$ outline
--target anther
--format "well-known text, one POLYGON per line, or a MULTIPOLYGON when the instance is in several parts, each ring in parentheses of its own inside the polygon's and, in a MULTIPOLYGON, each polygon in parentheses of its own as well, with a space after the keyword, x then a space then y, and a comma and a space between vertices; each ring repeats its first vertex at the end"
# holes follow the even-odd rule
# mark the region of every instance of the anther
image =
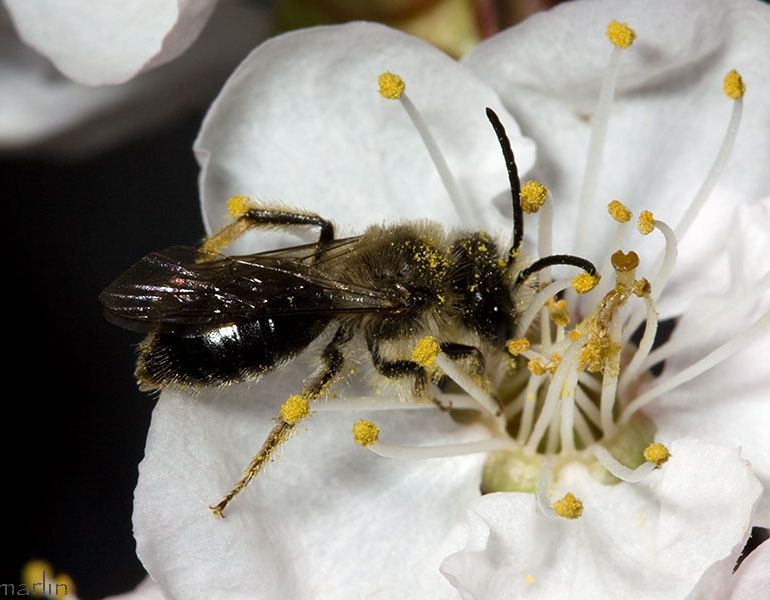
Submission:
POLYGON ((611 260, 613 268, 618 272, 626 272, 634 270, 639 266, 639 256, 633 251, 631 251, 627 254, 620 250, 619 250, 612 254, 611 260))
POLYGON ((352 430, 355 442, 365 448, 377 443, 379 439, 379 428, 371 421, 362 419, 354 424, 352 430))
POLYGON ((579 294, 584 294, 589 292, 594 289, 599 282, 601 277, 600 274, 596 273, 592 275, 587 272, 578 275, 573 279, 572 284, 573 289, 579 294))
POLYGON ((634 43, 636 36, 635 31, 629 27, 627 23, 622 23, 612 19, 607 26, 606 35, 612 44, 621 49, 627 49, 634 43))
POLYGON ((569 337, 572 342, 576 341, 582 337, 583 333, 577 329, 573 329, 569 334, 569 337))
POLYGON ((392 100, 397 100, 404 94, 405 88, 405 82, 400 76, 390 72, 384 72, 378 76, 379 92, 384 98, 392 100))
POLYGON ((659 467, 669 460, 671 454, 667 447, 661 443, 652 443, 646 447, 643 454, 646 461, 654 463, 659 467))
POLYGON ((551 353, 551 361, 546 365, 546 369, 550 374, 554 375, 558 368, 562 358, 561 354, 557 353, 551 353))
POLYGON ((723 81, 723 91, 728 97, 734 100, 740 100, 744 96, 746 88, 745 84, 739 72, 733 69, 726 74, 723 81))
POLYGON ((633 287, 633 292, 636 296, 641 297, 648 296, 651 292, 652 288, 650 282, 646 278, 642 278, 635 281, 633 287))
POLYGON ((546 368, 544 364, 538 359, 533 359, 527 362, 527 366, 528 370, 535 375, 540 376, 544 375, 546 372, 546 368))
POLYGON ((573 494, 569 492, 561 499, 554 502, 552 506, 555 513, 560 516, 567 519, 578 519, 583 513, 583 502, 573 494))
POLYGON ((227 202, 228 211, 232 218, 239 219, 245 216, 250 210, 254 208, 253 204, 251 202, 249 197, 244 195, 233 195, 227 202))
POLYGON ((520 195, 520 203, 523 211, 530 214, 538 212, 547 199, 548 195, 548 191, 546 187, 538 181, 531 180, 526 182, 521 186, 520 195))
POLYGON ((289 425, 293 425, 310 415, 310 411, 308 399, 303 395, 292 395, 284 402, 280 408, 279 413, 283 421, 289 425))
POLYGON ((640 214, 638 220, 637 226, 637 230, 643 235, 647 235, 653 232, 655 228, 655 220, 652 212, 648 210, 643 210, 640 214))
POLYGON ((506 347, 507 351, 513 356, 517 356, 521 354, 530 349, 531 344, 529 340, 525 338, 518 339, 507 341, 506 347))
POLYGON ((570 319, 567 302, 563 299, 549 302, 546 305, 548 311, 551 318, 556 325, 561 327, 565 327, 569 324, 570 319))
POLYGON ((427 335, 417 344, 412 353, 412 360, 421 366, 426 368, 434 365, 437 357, 441 350, 440 345, 436 339, 427 335))
POLYGON ((630 221, 633 215, 631 211, 621 202, 618 200, 613 200, 607 205, 608 212, 612 218, 621 223, 625 223, 630 221))

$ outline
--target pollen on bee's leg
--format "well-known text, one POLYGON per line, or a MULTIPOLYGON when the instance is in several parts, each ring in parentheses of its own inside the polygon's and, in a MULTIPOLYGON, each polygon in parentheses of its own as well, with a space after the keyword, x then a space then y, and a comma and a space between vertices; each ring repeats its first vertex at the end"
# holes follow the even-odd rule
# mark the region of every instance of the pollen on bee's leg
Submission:
POLYGON ((412 353, 412 360, 425 368, 432 368, 436 363, 436 359, 441 351, 440 345, 436 339, 427 335, 419 341, 412 353))
POLYGON ((310 415, 310 411, 309 402, 306 396, 302 395, 292 395, 281 405, 279 412, 280 416, 285 423, 291 426, 310 415))
POLYGON ((242 219, 254 206, 248 196, 238 194, 231 197, 227 202, 228 212, 233 219, 242 219))
POLYGON ((469 211, 470 204, 451 172, 445 158, 421 113, 405 92, 405 82, 399 75, 389 72, 384 72, 378 77, 379 93, 385 98, 391 100, 398 100, 412 122, 420 137, 433 163, 456 211, 462 222, 473 222, 473 216, 469 211))

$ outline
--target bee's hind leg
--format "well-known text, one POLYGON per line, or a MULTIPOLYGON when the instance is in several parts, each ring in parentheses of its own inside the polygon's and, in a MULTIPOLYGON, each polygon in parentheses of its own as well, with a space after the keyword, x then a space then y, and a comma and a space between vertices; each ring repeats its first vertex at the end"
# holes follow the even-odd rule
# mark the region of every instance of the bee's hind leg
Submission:
POLYGON ((451 342, 445 342, 440 344, 441 351, 447 355, 452 360, 468 359, 470 361, 472 370, 471 373, 475 376, 480 376, 484 373, 485 365, 485 360, 483 355, 479 349, 473 346, 451 342))
POLYGON ((200 250, 205 253, 219 253, 249 230, 258 227, 284 228, 302 226, 319 227, 319 236, 318 243, 325 243, 334 240, 334 227, 332 223, 316 214, 280 207, 273 207, 255 204, 243 196, 235 196, 228 201, 228 210, 236 220, 205 239, 200 250))
POLYGON ((307 413, 307 404, 318 397, 333 381, 340 372, 344 364, 343 345, 350 340, 354 332, 344 325, 338 329, 333 338, 325 347, 321 354, 321 358, 324 364, 323 368, 305 388, 301 395, 291 397, 282 407, 276 419, 277 423, 269 433, 258 453, 252 460, 241 478, 232 489, 218 504, 209 507, 216 517, 223 517, 225 509, 235 496, 241 492, 271 459, 276 449, 290 437, 294 427, 307 413))
POLYGON ((366 335, 367 346, 375 368, 378 373, 389 379, 398 379, 412 376, 414 380, 413 391, 416 398, 424 398, 428 382, 428 374, 425 368, 418 363, 412 360, 403 359, 399 360, 388 360, 383 357, 378 343, 370 333, 366 335))

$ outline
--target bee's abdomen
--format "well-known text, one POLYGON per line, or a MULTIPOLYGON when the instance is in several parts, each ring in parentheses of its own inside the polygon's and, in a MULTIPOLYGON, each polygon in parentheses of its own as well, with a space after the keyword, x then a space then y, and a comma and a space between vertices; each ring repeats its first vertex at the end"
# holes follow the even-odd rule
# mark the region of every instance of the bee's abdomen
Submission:
POLYGON ((317 317, 288 316, 257 319, 189 333, 159 333, 150 335, 141 346, 135 375, 142 389, 160 389, 171 386, 193 387, 220 386, 257 378, 283 363, 293 358, 322 332, 328 321, 317 317))

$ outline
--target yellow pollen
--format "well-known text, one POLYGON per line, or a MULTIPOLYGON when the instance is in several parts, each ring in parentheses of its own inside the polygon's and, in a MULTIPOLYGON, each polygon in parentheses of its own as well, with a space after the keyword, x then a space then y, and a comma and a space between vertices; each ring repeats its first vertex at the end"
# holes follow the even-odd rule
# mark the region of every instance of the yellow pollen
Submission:
POLYGON ((634 282, 633 291, 636 296, 641 297, 651 294, 651 285, 646 278, 642 278, 634 282))
POLYGON ((654 463, 659 467, 669 460, 671 454, 667 447, 661 443, 652 443, 646 447, 643 454, 646 461, 654 463))
POLYGON ((412 360, 423 367, 430 367, 434 365, 436 358, 440 352, 440 346, 438 342, 435 338, 426 335, 415 347, 412 354, 412 360))
POLYGON ((500 258, 497 259, 497 264, 500 268, 505 269, 507 265, 506 261, 504 259, 500 258))
POLYGON ((557 515, 567 519, 577 519, 583 514, 583 504, 581 500, 569 492, 560 500, 553 502, 553 508, 557 515))
POLYGON ((631 271, 637 268, 639 264, 639 257, 633 250, 626 254, 620 250, 618 250, 611 256, 611 262, 614 269, 619 272, 624 272, 631 271))
POLYGON ((617 221, 623 223, 629 222, 633 215, 631 211, 625 207, 623 203, 618 200, 613 200, 608 205, 608 211, 611 217, 617 221))
POLYGON ((606 34, 611 43, 621 49, 627 49, 634 43, 636 36, 635 31, 629 27, 627 23, 622 23, 612 19, 607 26, 606 34))
POLYGON ((239 219, 246 215, 246 213, 254 207, 251 202, 249 197, 244 195, 233 195, 227 202, 228 213, 235 219, 239 219))
POLYGON ((547 371, 552 374, 554 374, 558 368, 562 357, 559 353, 551 353, 551 360, 546 367, 547 371))
POLYGON ((579 361, 581 368, 585 367, 591 372, 597 372, 601 371, 604 356, 603 345, 598 341, 592 341, 585 344, 581 350, 579 356, 579 361))
POLYGON ((532 574, 527 574, 524 579, 526 585, 531 585, 535 583, 535 578, 532 574))
POLYGON ((293 425, 300 421, 308 416, 310 412, 308 399, 303 395, 292 395, 286 400, 280 408, 279 413, 284 422, 289 425, 293 425))
POLYGON ((577 329, 573 329, 569 334, 569 337, 571 341, 576 341, 582 337, 583 333, 577 329))
POLYGON ((733 69, 726 74, 723 81, 723 91, 728 97, 734 100, 741 100, 745 93, 746 87, 739 72, 733 69))
POLYGON ((541 376, 546 373, 546 368, 543 364, 539 359, 532 359, 527 363, 527 367, 534 375, 541 376))
POLYGON ((531 344, 529 340, 525 338, 521 338, 519 339, 507 341, 506 348, 512 356, 517 356, 530 349, 531 344))
POLYGON ((546 306, 550 316, 553 321, 557 326, 566 327, 570 321, 567 302, 561 298, 560 300, 547 302, 546 306))
POLYGON ((522 210, 526 213, 536 213, 545 202, 547 198, 548 194, 547 188, 539 182, 534 180, 530 180, 525 182, 521 187, 520 196, 520 202, 522 210))
POLYGON ((648 210, 643 210, 640 214, 638 220, 637 226, 637 230, 643 235, 647 235, 653 232, 655 228, 655 223, 653 213, 648 210))
POLYGON ((583 272, 575 277, 572 282, 572 286, 578 294, 584 294, 589 292, 597 286, 601 277, 599 274, 591 275, 587 272, 583 272))
POLYGON ((399 76, 390 72, 384 72, 378 76, 379 92, 385 99, 395 100, 400 98, 404 94, 405 88, 405 81, 399 76))
POLYGON ((355 442, 365 448, 375 444, 379 438, 379 428, 371 421, 362 419, 354 424, 352 430, 355 442))

